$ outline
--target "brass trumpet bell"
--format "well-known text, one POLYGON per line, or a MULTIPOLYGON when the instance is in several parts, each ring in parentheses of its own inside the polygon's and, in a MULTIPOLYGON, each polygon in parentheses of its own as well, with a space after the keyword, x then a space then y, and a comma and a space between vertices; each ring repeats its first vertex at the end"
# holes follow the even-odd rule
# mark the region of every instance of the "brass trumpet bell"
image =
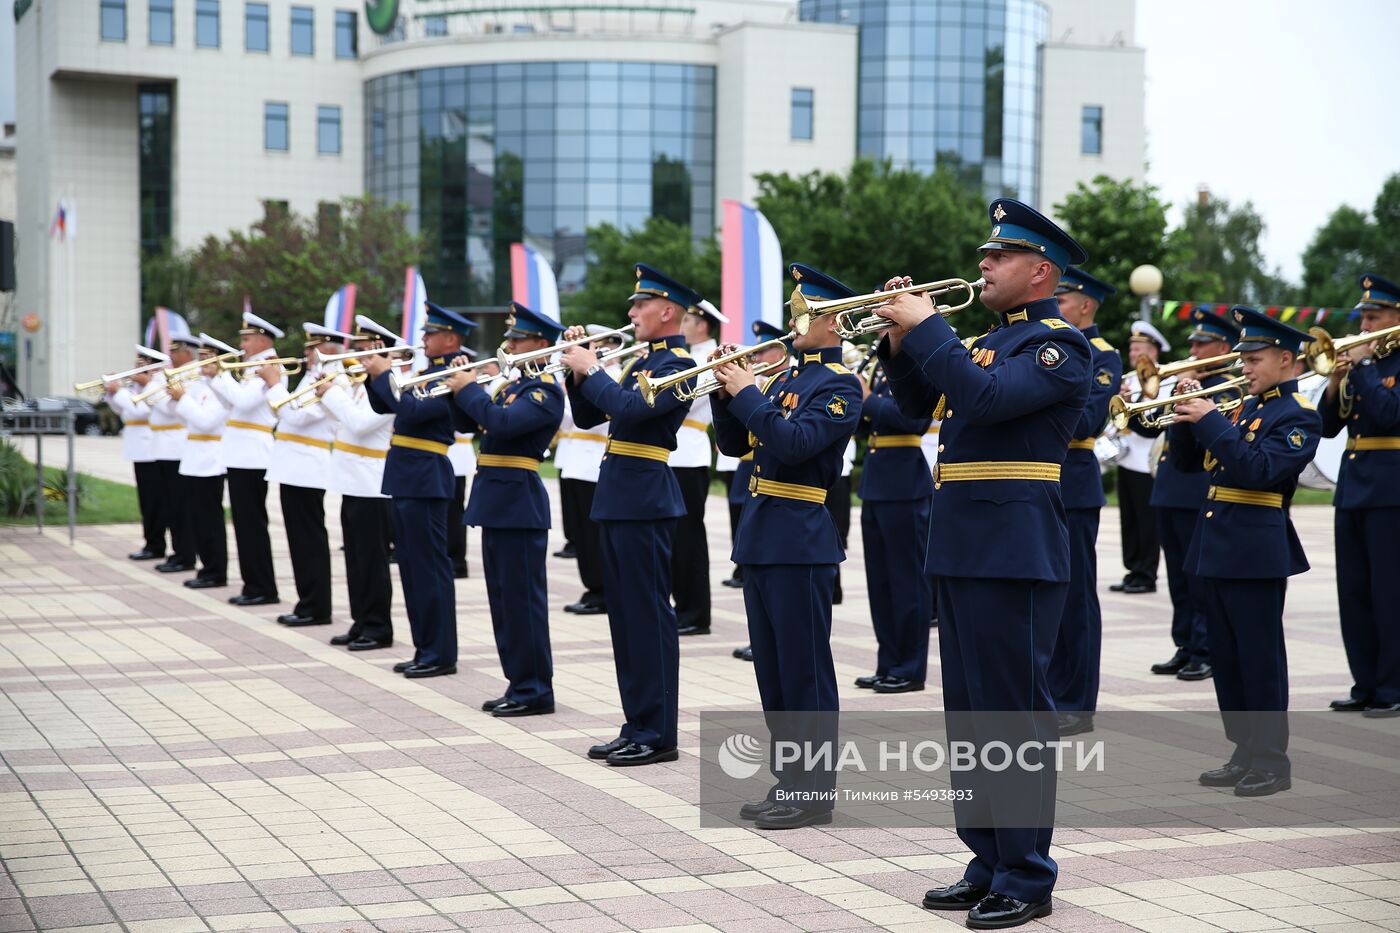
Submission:
MULTIPOLYGON (((794 336, 791 332, 782 338, 770 340, 751 347, 743 348, 716 358, 701 365, 666 376, 655 378, 644 372, 637 374, 636 378, 639 390, 647 404, 654 407, 661 393, 673 390, 680 400, 692 400, 719 390, 724 386, 716 381, 700 382, 697 377, 722 365, 746 360, 756 353, 778 346, 785 346, 784 341, 794 336), (688 387, 684 384, 693 381, 694 385, 688 387)), ((785 364, 779 362, 755 371, 755 375, 766 373, 785 364)))
POLYGON ((1219 373, 1233 367, 1239 359, 1240 354, 1237 350, 1218 356, 1200 359, 1189 358, 1161 366, 1147 356, 1140 357, 1135 365, 1141 388, 1141 396, 1145 399, 1157 399, 1163 380, 1191 371, 1202 371, 1202 375, 1219 373))
POLYGON ((1312 340, 1305 349, 1306 358, 1311 369, 1320 375, 1329 376, 1335 368, 1339 355, 1357 346, 1379 341, 1376 352, 1378 357, 1384 357, 1400 346, 1400 325, 1375 331, 1334 339, 1323 328, 1314 326, 1309 331, 1312 340))
POLYGON ((806 335, 814 317, 836 313, 835 330, 843 339, 854 339, 864 335, 889 328, 894 323, 876 315, 877 307, 902 294, 926 293, 935 299, 954 291, 967 290, 966 299, 956 304, 946 305, 934 304, 938 314, 948 316, 969 307, 977 297, 977 290, 986 285, 982 279, 971 282, 957 277, 943 280, 839 299, 815 301, 808 299, 797 287, 790 296, 790 305, 796 334, 806 335))
POLYGON ((1241 375, 1218 385, 1172 396, 1129 403, 1118 395, 1110 399, 1109 408, 1110 420, 1119 431, 1126 430, 1132 418, 1139 418, 1145 426, 1155 428, 1170 425, 1176 417, 1172 411, 1165 410, 1155 416, 1149 414, 1157 409, 1168 409, 1180 401, 1199 398, 1209 398, 1227 393, 1233 396, 1216 402, 1216 408, 1224 414, 1243 405, 1248 378, 1241 375))

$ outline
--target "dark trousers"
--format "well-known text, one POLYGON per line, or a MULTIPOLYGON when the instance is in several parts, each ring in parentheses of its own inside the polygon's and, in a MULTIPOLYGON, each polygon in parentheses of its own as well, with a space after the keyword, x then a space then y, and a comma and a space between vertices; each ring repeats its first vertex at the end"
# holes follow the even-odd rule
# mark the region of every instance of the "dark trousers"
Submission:
POLYGON ((324 510, 324 490, 279 483, 280 498, 298 600, 293 610, 294 614, 320 620, 329 618, 331 614, 331 565, 324 510))
MULTIPOLYGON (((843 551, 847 546, 851 522, 851 477, 845 476, 838 478, 828 491, 825 504, 832 516, 840 537, 843 551)), ((833 604, 840 604, 843 600, 843 595, 840 568, 837 564, 833 595, 833 604)))
POLYGON ((482 558, 494 636, 503 672, 508 682, 505 698, 531 706, 546 707, 553 705, 552 676, 553 671, 549 632, 546 563, 548 531, 544 529, 508 529, 482 528, 482 558))
POLYGON ((467 526, 463 524, 468 482, 468 477, 456 476, 455 481, 454 495, 448 502, 448 551, 454 575, 467 574, 467 526))
POLYGON ((165 527, 162 521, 160 468, 155 461, 133 463, 139 505, 142 521, 144 542, 143 547, 148 552, 163 556, 166 552, 166 542, 165 527))
POLYGON ((625 721, 619 737, 660 748, 675 748, 677 741, 679 642, 675 613, 670 600, 672 553, 676 522, 673 518, 639 521, 599 521, 605 588, 609 594, 608 615, 620 698, 625 721))
POLYGON ((180 475, 179 479, 183 487, 183 496, 192 520, 196 554, 202 566, 197 575, 200 579, 227 580, 227 541, 223 505, 224 476, 197 477, 180 475))
POLYGON ((1370 509, 1337 509, 1334 520, 1337 583, 1341 632, 1354 685, 1350 695, 1379 705, 1400 702, 1400 571, 1395 562, 1397 530, 1400 526, 1400 508, 1378 508, 1370 509))
POLYGON ((864 502, 861 523, 865 557, 865 569, 873 629, 877 640, 876 674, 924 682, 927 674, 931 593, 931 578, 923 572, 932 498, 926 497, 918 500, 864 502))
POLYGON ((1154 480, 1151 474, 1133 471, 1117 467, 1117 486, 1119 499, 1122 558, 1128 577, 1144 581, 1156 581, 1158 575, 1159 547, 1157 522, 1150 502, 1154 480))
POLYGON ((458 654, 455 608, 455 591, 450 560, 447 555, 448 530, 447 523, 448 499, 415 499, 394 497, 391 501, 392 530, 405 606, 415 648, 414 662, 434 666, 456 664, 458 654))
POLYGON ((1286 712, 1288 705, 1288 672, 1282 620, 1287 579, 1226 579, 1202 578, 1215 690, 1227 738, 1236 746, 1229 761, 1235 764, 1285 775, 1291 774, 1287 750, 1289 734, 1286 712))
POLYGON ((227 481, 240 573, 243 583, 242 596, 278 598, 268 525, 269 521, 266 507, 267 485, 264 469, 227 468, 227 481))
POLYGON ((1171 630, 1173 643, 1180 650, 1186 651, 1192 661, 1208 663, 1210 659, 1210 649, 1207 633, 1204 597, 1201 579, 1185 570, 1185 559, 1199 516, 1198 510, 1158 508, 1157 519, 1173 611, 1171 630))
POLYGON ((591 605, 606 606, 606 597, 598 524, 590 516, 597 483, 582 480, 560 479, 561 510, 566 526, 571 523, 574 530, 566 533, 567 540, 574 544, 579 575, 585 589, 580 601, 591 605))
POLYGON ((1097 589, 1097 565, 1096 544, 1100 515, 1100 509, 1066 509, 1070 556, 1070 581, 1055 647, 1047 675, 1056 711, 1094 713, 1096 707, 1100 676, 1100 661, 1102 637, 1102 621, 1097 589))
POLYGON ((391 534, 390 499, 342 495, 340 517, 343 539, 348 594, 352 624, 348 634, 351 639, 363 638, 392 643, 393 633, 391 616, 392 582, 389 566, 389 547, 391 534))
POLYGON ((157 464, 159 471, 161 514, 162 525, 170 530, 172 560, 183 565, 194 567, 196 560, 196 551, 193 516, 185 497, 185 486, 179 474, 179 460, 158 460, 157 464))
MULTIPOLYGON (((835 714, 840 708, 830 642, 832 618, 832 591, 836 576, 836 565, 750 565, 745 565, 744 599, 756 678, 764 713, 787 712, 835 714)), ((830 790, 835 785, 835 771, 802 768, 798 762, 781 768, 770 762, 777 783, 769 792, 769 799, 783 800, 779 792, 811 793, 830 790)), ((820 741, 809 733, 813 730, 834 732, 835 717, 797 717, 768 717, 772 741, 820 741)), ((833 800, 792 800, 791 804, 807 810, 831 811, 833 800)))
POLYGON ((672 555, 672 586, 678 626, 693 626, 708 630, 711 624, 711 602, 708 543, 704 521, 705 507, 710 485, 709 467, 689 468, 673 468, 687 512, 678 519, 672 555))
MULTIPOLYGON (((724 485, 726 495, 729 520, 730 539, 732 543, 737 536, 737 528, 742 509, 742 505, 727 500, 736 475, 736 471, 720 471, 715 474, 724 485)), ((742 567, 735 565, 731 577, 742 581, 742 567)))
MULTIPOLYGON (((1024 721, 1011 732, 1035 732, 1041 741, 1055 741, 1053 720, 1043 735, 1041 711, 1054 711, 1046 676, 1069 584, 1015 579, 939 577, 940 653, 946 710, 951 714, 964 711, 1024 712, 1024 721)), ((954 787, 974 789, 973 800, 954 804, 958 836, 974 854, 963 875, 968 882, 1034 904, 1050 899, 1058 867, 1049 854, 1053 828, 1056 777, 1053 766, 1038 772, 1038 799, 1045 802, 1035 827, 1001 827, 988 816, 998 805, 993 781, 989 795, 976 793, 985 787, 976 774, 953 772, 954 787)), ((1003 736, 978 733, 970 717, 948 716, 948 741, 990 742, 1003 736)), ((1015 786, 1024 792, 1024 775, 1015 786)), ((1009 721, 998 716, 999 726, 1009 721)))

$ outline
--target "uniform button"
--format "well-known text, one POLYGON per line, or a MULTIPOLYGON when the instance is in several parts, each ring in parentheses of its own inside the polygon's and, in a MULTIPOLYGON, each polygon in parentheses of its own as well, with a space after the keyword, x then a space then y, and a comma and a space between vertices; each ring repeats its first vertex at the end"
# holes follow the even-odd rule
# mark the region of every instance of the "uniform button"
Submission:
POLYGON ((1213 511, 1209 511, 1206 513, 1206 517, 1209 518, 1213 517, 1213 511))
POLYGON ((953 414, 952 410, 946 410, 943 420, 951 420, 953 414))
POLYGON ((934 486, 935 490, 940 489, 942 484, 940 483, 935 483, 934 486))
POLYGON ((1356 458, 1356 455, 1357 454, 1353 453, 1348 455, 1348 459, 1353 460, 1356 458))
POLYGON ((942 453, 945 449, 945 445, 943 444, 939 444, 937 450, 942 453))

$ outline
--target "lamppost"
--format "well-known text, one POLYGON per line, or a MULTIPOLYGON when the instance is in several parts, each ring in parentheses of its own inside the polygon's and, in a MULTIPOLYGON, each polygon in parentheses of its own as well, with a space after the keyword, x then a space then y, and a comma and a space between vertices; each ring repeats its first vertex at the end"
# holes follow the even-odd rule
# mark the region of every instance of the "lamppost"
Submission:
POLYGON ((1139 320, 1150 321, 1159 302, 1159 296, 1163 283, 1162 273, 1156 266, 1149 264, 1142 264, 1133 269, 1130 274, 1129 285, 1132 292, 1140 298, 1139 320))

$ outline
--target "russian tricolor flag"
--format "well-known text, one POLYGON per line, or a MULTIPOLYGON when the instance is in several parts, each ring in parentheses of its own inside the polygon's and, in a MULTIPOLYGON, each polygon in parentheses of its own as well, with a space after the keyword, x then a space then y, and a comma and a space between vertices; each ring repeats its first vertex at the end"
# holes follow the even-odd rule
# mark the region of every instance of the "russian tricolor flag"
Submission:
POLYGON ((758 210, 734 200, 723 200, 722 205, 721 254, 722 261, 721 306, 729 321, 722 328, 721 343, 746 344, 753 342, 752 324, 762 319, 783 329, 785 322, 783 304, 783 263, 779 241, 769 222, 758 210))
POLYGON ((332 294, 326 305, 323 323, 325 327, 345 333, 353 333, 354 327, 356 288, 354 282, 343 286, 332 294))
POLYGON ((560 313, 557 283, 553 270, 546 258, 538 251, 522 243, 512 243, 511 251, 512 299, 557 321, 560 313))
POLYGON ((145 330, 143 342, 145 346, 159 349, 168 355, 170 350, 170 344, 172 336, 190 334, 189 325, 180 314, 163 307, 156 307, 154 313, 145 330))
MULTIPOLYGON (((401 336, 407 345, 420 347, 427 318, 426 302, 428 298, 423 280, 416 266, 408 266, 406 270, 402 316, 402 327, 401 336)), ((420 349, 414 356, 415 367, 420 369, 426 367, 426 357, 420 349)))

